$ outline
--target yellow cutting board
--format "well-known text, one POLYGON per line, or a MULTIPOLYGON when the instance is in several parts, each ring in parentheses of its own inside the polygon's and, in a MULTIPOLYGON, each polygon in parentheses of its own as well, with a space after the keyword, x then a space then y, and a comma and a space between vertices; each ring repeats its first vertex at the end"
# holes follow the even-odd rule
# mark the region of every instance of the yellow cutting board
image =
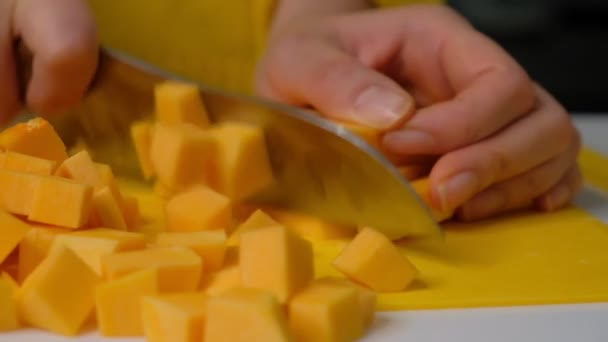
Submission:
MULTIPOLYGON (((379 295, 379 310, 454 308, 591 302, 608 301, 608 227, 576 207, 552 214, 520 214, 473 224, 451 224, 446 226, 445 240, 441 242, 423 242, 405 243, 401 246, 404 252, 420 270, 419 280, 411 288, 401 293, 379 295)), ((327 264, 341 249, 341 242, 323 242, 316 245, 318 272, 325 275, 339 275, 327 264)))
MULTIPOLYGON (((445 238, 441 241, 416 241, 403 242, 398 245, 420 270, 419 279, 403 293, 379 294, 378 310, 428 309, 598 302, 608 302, 608 226, 580 208, 572 207, 553 213, 522 212, 475 223, 445 223, 445 238)), ((314 241, 316 272, 318 276, 330 275, 341 276, 330 263, 348 241, 314 241)), ((588 182, 608 192, 608 175, 604 175, 608 162, 604 157, 587 149, 581 156, 582 167, 588 182)), ((143 216, 152 220, 145 228, 153 231, 162 228, 162 202, 147 189, 127 187, 130 192, 139 198, 143 216)))

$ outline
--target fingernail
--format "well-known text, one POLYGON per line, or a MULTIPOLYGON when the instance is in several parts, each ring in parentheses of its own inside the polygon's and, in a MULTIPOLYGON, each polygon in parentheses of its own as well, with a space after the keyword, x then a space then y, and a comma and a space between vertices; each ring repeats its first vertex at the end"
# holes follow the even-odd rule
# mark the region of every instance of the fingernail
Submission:
POLYGON ((371 86, 363 91, 355 101, 354 105, 354 109, 352 113, 352 119, 362 124, 379 129, 387 129, 392 127, 404 118, 410 111, 412 104, 412 100, 408 97, 386 89, 376 86, 371 86))
POLYGON ((465 220, 469 220, 486 217, 495 213, 505 207, 506 199, 503 192, 499 191, 490 191, 492 192, 487 192, 476 197, 471 201, 463 206, 462 215, 465 220))
POLYGON ((399 131, 390 133, 385 136, 383 142, 389 149, 403 153, 407 153, 411 154, 418 153, 434 148, 435 140, 433 136, 425 132, 409 129, 399 131))
POLYGON ((548 195, 545 202, 545 210, 552 211, 563 205, 568 199, 570 195, 570 190, 566 185, 561 185, 555 189, 550 193, 548 195))
POLYGON ((479 187, 479 179, 475 174, 469 171, 466 171, 451 177, 446 181, 442 182, 437 188, 442 210, 447 211, 453 210, 462 204, 473 196, 479 187))

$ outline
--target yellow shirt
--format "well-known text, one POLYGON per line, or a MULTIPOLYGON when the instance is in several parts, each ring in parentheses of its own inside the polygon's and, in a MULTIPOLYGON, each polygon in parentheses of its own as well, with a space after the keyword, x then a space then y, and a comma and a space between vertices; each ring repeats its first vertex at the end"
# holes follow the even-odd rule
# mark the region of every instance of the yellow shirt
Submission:
MULTIPOLYGON (((125 52, 165 69, 196 81, 234 91, 251 92, 255 67, 257 60, 264 50, 265 40, 275 4, 273 0, 88 0, 96 18, 102 44, 125 52)), ((378 5, 385 6, 419 3, 440 3, 442 0, 377 0, 378 5)))

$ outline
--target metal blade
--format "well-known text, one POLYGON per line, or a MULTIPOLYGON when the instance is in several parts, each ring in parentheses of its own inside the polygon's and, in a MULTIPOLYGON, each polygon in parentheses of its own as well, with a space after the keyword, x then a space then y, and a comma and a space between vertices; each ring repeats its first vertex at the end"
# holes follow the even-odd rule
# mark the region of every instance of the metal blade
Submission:
MULTIPOLYGON (((250 199, 254 204, 268 204, 312 214, 334 222, 373 227, 393 239, 409 236, 425 236, 440 233, 439 225, 432 219, 430 211, 405 179, 381 153, 341 126, 330 122, 312 112, 252 97, 229 93, 196 83, 213 122, 238 121, 260 125, 265 131, 269 153, 276 182, 272 187, 250 199)), ((194 82, 166 72, 116 51, 102 49, 100 68, 89 93, 79 106, 52 122, 69 145, 82 139, 92 151, 96 160, 110 164, 118 175, 142 180, 129 133, 130 124, 137 120, 151 117, 154 112, 153 88, 156 83, 169 79, 194 82)))

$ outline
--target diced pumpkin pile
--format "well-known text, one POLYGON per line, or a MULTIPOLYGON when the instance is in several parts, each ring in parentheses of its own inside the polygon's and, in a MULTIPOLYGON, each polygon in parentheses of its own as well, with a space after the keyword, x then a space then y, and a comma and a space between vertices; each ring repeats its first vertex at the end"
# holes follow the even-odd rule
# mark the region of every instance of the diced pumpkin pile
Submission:
MULTIPOLYGON (((315 218, 274 208, 243 208, 242 201, 272 183, 273 179, 262 129, 239 123, 211 124, 202 101, 194 87, 182 83, 166 82, 156 88, 156 121, 134 123, 131 132, 143 177, 156 182, 155 188, 164 201, 163 230, 153 233, 140 229, 143 223, 137 199, 122 190, 108 165, 96 163, 85 148, 69 153, 51 125, 40 117, 0 132, 0 308, 0 332, 32 327, 67 336, 79 335, 88 323, 94 323, 102 336, 144 336, 152 342, 247 341, 352 341, 361 338, 373 323, 377 292, 405 291, 419 272, 389 239, 371 228, 358 229, 330 224, 315 218), (332 264, 344 276, 316 278, 311 239, 352 239, 332 264)), ((421 182, 418 191, 423 194, 427 185, 421 182)), ((366 131, 370 139, 376 135, 366 131)))

